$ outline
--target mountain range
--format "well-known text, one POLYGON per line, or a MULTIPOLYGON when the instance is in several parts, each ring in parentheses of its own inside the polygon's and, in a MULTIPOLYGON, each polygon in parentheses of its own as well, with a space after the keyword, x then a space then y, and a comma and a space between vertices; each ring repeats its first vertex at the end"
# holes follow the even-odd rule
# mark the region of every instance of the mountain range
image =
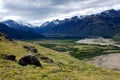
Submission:
POLYGON ((34 39, 43 38, 44 36, 36 33, 32 31, 28 30, 24 30, 16 29, 10 27, 2 23, 0 23, 0 32, 2 32, 6 34, 12 38, 17 39, 34 39))
MULTIPOLYGON (((63 20, 61 20, 57 19, 50 22, 48 21, 39 26, 36 26, 38 27, 32 25, 28 23, 22 22, 17 22, 12 20, 8 20, 2 21, 0 22, 3 27, 3 25, 7 28, 9 28, 11 29, 10 30, 5 33, 10 34, 9 35, 11 34, 7 33, 8 32, 12 32, 10 31, 12 29, 15 31, 22 33, 20 34, 23 35, 19 38, 23 38, 21 37, 25 36, 24 38, 29 36, 29 39, 31 35, 35 35, 33 36, 36 37, 40 38, 44 36, 42 35, 47 36, 58 36, 56 37, 63 36, 79 36, 83 37, 94 36, 111 37, 116 34, 120 33, 120 10, 119 10, 109 9, 111 10, 107 10, 103 12, 96 14, 89 15, 83 16, 75 16, 71 18, 67 18, 63 20), (20 31, 23 31, 21 32, 20 31)), ((4 32, 4 30, 1 26, 0 28, 2 28, 1 31, 2 32, 4 32)))
POLYGON ((41 27, 37 28, 38 32, 40 33, 52 35, 52 34, 65 35, 77 35, 81 36, 79 35, 84 36, 95 36, 110 37, 120 32, 120 10, 116 10, 113 9, 109 10, 102 12, 98 14, 94 14, 90 15, 82 16, 81 17, 75 16, 74 17, 62 20, 56 20, 57 24, 55 24, 55 21, 50 22, 45 25, 43 24, 41 27))

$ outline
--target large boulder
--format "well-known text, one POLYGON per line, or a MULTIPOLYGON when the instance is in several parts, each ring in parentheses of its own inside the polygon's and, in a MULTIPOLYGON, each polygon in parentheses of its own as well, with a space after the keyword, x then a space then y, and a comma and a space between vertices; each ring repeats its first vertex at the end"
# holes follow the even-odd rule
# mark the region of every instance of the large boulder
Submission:
POLYGON ((16 61, 16 56, 11 54, 7 54, 9 55, 4 55, 4 59, 14 61, 16 61))
POLYGON ((30 54, 28 55, 27 55, 23 57, 19 60, 19 64, 23 66, 30 65, 28 64, 33 65, 40 66, 41 67, 42 66, 40 62, 36 56, 31 54, 30 54))

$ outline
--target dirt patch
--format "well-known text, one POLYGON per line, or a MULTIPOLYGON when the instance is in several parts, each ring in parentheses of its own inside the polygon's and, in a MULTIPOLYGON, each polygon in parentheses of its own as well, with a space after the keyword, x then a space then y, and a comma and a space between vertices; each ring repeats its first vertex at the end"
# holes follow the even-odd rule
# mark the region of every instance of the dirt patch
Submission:
POLYGON ((120 53, 111 53, 113 54, 102 55, 96 58, 94 62, 95 65, 101 67, 113 69, 120 69, 120 53))

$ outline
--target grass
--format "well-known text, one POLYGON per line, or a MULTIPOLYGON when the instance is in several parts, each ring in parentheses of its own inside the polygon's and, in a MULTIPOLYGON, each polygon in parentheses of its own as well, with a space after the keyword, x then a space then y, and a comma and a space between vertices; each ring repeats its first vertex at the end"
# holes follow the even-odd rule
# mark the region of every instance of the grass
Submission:
POLYGON ((118 48, 111 46, 105 46, 91 45, 82 45, 80 46, 75 46, 73 47, 78 48, 78 51, 73 51, 72 50, 71 55, 79 59, 83 59, 81 60, 86 59, 90 59, 100 55, 114 53, 120 53, 120 48, 118 48))
POLYGON ((71 42, 69 38, 67 42, 67 40, 48 40, 36 42, 35 43, 40 45, 41 46, 46 47, 53 50, 60 52, 68 52, 69 53, 74 57, 78 59, 82 59, 80 60, 86 59, 90 59, 100 55, 112 53, 119 53, 120 52, 120 48, 119 48, 112 46, 105 46, 95 45, 81 44, 77 44, 76 45, 75 40, 71 40, 71 42))
MULTIPOLYGON (((87 63, 82 60, 80 60, 73 56, 68 53, 75 50, 70 49, 71 48, 79 49, 74 51, 81 51, 90 51, 90 50, 94 52, 96 47, 97 46, 85 45, 81 45, 71 43, 75 41, 71 40, 73 41, 67 40, 56 40, 45 40, 45 43, 43 39, 43 41, 31 42, 16 41, 15 43, 7 41, 0 41, 0 56, 1 54, 0 61, 0 80, 119 80, 120 78, 120 71, 118 71, 107 69, 95 67, 96 66, 87 63), (20 58, 26 54, 29 54, 28 50, 27 52, 22 46, 25 45, 32 45, 36 47, 38 49, 39 53, 51 58, 52 60, 53 58, 54 63, 52 64, 44 62, 41 61, 41 62, 43 66, 42 68, 34 66, 35 65, 21 66, 17 64, 19 63, 17 63, 20 58), (69 50, 63 51, 65 52, 60 52, 56 50, 53 50, 49 47, 45 47, 40 45, 42 44, 54 44, 56 46, 63 46, 68 48, 69 50), (2 54, 9 54, 7 53, 16 55, 17 59, 17 61, 11 61, 5 60, 2 58, 2 54)), ((110 46, 106 47, 99 47, 100 51, 102 49, 105 51, 112 50, 112 49, 116 50, 116 49, 110 46)), ((91 55, 90 53, 89 55, 91 55)), ((88 57, 88 54, 87 55, 88 57)))

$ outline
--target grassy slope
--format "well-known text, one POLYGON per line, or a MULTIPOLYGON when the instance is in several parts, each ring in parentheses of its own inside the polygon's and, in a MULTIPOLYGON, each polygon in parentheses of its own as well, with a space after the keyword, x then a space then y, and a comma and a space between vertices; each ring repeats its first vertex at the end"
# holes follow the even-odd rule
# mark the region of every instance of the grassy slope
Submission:
POLYGON ((0 55, 2 54, 6 54, 10 53, 16 55, 18 60, 24 55, 29 53, 24 48, 23 50, 22 45, 33 45, 38 49, 40 53, 45 55, 51 58, 56 62, 53 64, 42 62, 43 68, 40 68, 32 65, 24 66, 24 67, 17 64, 17 62, 4 60, 5 59, 0 58, 0 80, 119 80, 120 78, 120 71, 115 71, 107 69, 96 68, 96 67, 79 60, 78 60, 67 54, 65 54, 42 47, 36 44, 34 44, 18 41, 15 43, 14 43, 7 41, 0 41, 0 55), (58 66, 57 63, 57 62, 61 62, 64 64, 58 66))

